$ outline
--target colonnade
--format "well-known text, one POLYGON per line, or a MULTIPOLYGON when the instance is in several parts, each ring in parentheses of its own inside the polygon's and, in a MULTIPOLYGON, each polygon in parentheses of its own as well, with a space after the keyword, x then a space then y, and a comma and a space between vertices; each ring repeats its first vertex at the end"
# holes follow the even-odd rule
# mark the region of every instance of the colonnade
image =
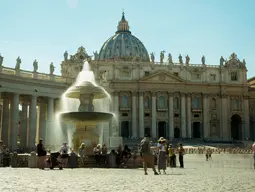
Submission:
POLYGON ((16 93, 8 93, 4 92, 6 93, 1 93, 1 99, 2 107, 0 113, 1 118, 0 118, 2 126, 1 133, 1 139, 5 145, 9 147, 12 150, 17 150, 18 147, 25 149, 34 149, 39 138, 43 138, 45 143, 47 143, 47 128, 49 128, 48 124, 53 121, 54 115, 54 98, 46 97, 41 97, 34 95, 23 95, 16 93))

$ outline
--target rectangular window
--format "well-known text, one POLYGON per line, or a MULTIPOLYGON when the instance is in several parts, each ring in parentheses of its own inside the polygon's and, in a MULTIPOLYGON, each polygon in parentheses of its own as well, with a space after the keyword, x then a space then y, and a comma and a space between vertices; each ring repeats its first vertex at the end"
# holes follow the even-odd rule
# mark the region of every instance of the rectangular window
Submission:
POLYGON ((179 73, 177 72, 172 73, 176 76, 179 76, 179 73))
POLYGON ((212 81, 216 81, 216 74, 210 74, 210 80, 212 81))
POLYGON ((128 113, 122 113, 122 116, 126 116, 124 117, 128 116, 128 113))
POLYGON ((145 76, 149 76, 150 74, 150 72, 149 71, 145 71, 144 74, 145 76))
POLYGON ((200 80, 201 79, 201 75, 196 73, 194 74, 192 74, 192 80, 200 80))
POLYGON ((176 114, 175 112, 174 117, 179 117, 179 114, 176 114))
POLYGON ((231 72, 231 81, 237 81, 238 79, 238 74, 235 70, 235 72, 231 72))

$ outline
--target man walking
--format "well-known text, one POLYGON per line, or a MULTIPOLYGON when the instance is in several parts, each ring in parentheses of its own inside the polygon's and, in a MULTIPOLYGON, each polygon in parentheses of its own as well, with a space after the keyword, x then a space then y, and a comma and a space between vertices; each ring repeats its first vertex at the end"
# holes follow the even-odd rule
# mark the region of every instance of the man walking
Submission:
POLYGON ((148 175, 147 170, 148 167, 151 167, 154 173, 154 175, 158 175, 158 173, 156 171, 154 164, 154 156, 151 151, 150 146, 151 148, 150 139, 149 141, 148 135, 145 135, 144 139, 142 140, 140 144, 140 148, 139 151, 141 156, 143 160, 143 164, 145 175, 148 175))

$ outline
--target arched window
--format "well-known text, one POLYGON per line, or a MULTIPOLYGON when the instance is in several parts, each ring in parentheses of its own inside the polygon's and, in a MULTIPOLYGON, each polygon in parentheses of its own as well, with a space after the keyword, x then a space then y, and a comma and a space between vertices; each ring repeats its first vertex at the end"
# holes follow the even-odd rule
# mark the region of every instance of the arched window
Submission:
POLYGON ((174 98, 174 104, 173 102, 174 106, 174 109, 179 109, 179 98, 177 97, 174 98))
POLYGON ((214 97, 211 101, 211 107, 214 111, 216 108, 216 99, 214 97))
POLYGON ((150 100, 148 96, 147 95, 144 99, 144 108, 146 109, 150 109, 150 100))
POLYGON ((164 96, 160 96, 158 99, 158 105, 159 109, 164 109, 166 106, 166 104, 164 96))
POLYGON ((194 97, 196 98, 193 98, 193 107, 194 109, 198 109, 199 107, 199 102, 198 98, 194 97))
POLYGON ((121 105, 125 107, 129 106, 128 105, 128 97, 125 95, 123 95, 121 101, 121 105))

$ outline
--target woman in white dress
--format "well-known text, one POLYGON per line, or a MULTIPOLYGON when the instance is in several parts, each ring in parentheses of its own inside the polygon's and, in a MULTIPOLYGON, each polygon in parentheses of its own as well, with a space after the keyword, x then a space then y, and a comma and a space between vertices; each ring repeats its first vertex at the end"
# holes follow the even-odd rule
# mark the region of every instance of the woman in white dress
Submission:
POLYGON ((167 159, 166 151, 167 147, 166 145, 166 141, 163 137, 160 137, 159 141, 158 139, 158 148, 159 152, 158 157, 158 171, 160 175, 162 173, 159 171, 163 170, 163 173, 166 174, 166 157, 167 159))

